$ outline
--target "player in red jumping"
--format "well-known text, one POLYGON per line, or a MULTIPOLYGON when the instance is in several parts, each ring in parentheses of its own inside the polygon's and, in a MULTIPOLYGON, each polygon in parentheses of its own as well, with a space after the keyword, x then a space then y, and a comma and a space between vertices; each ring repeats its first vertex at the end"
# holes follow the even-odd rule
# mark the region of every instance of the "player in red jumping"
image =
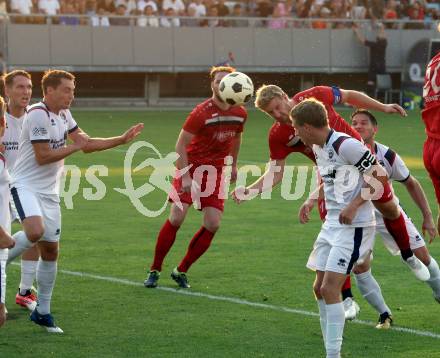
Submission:
POLYGON ((222 101, 219 95, 219 85, 222 78, 236 69, 230 67, 222 66, 213 68, 210 73, 212 97, 195 107, 186 120, 180 133, 176 146, 176 151, 180 156, 177 162, 177 167, 179 171, 191 165, 191 169, 182 176, 174 178, 173 185, 178 194, 178 199, 170 197, 171 204, 170 215, 168 219, 162 227, 157 238, 154 259, 147 277, 144 283, 145 287, 152 288, 156 287, 162 268, 162 262, 175 241, 176 235, 185 218, 189 207, 193 202, 197 202, 198 209, 203 212, 203 225, 190 242, 186 255, 180 263, 171 273, 171 277, 182 288, 190 288, 186 273, 193 263, 208 249, 215 234, 219 227, 224 207, 223 185, 225 181, 222 174, 227 156, 232 156, 232 165, 231 180, 235 181, 237 173, 237 158, 241 142, 241 136, 247 117, 247 111, 242 107, 236 106, 232 107, 222 101), (212 168, 213 175, 202 168, 212 168))
MULTIPOLYGON (((272 117, 275 121, 269 132, 270 163, 267 171, 251 185, 245 188, 238 188, 233 192, 233 197, 236 202, 241 202, 240 197, 248 195, 251 189, 258 194, 270 189, 282 180, 286 158, 290 153, 299 152, 315 161, 311 148, 305 146, 295 134, 294 129, 290 122, 289 115, 291 109, 298 103, 307 98, 315 98, 324 104, 328 113, 330 127, 339 132, 344 132, 355 138, 362 140, 360 136, 335 110, 333 106, 339 103, 344 103, 359 108, 365 108, 392 114, 406 115, 405 111, 398 104, 383 104, 360 92, 340 89, 336 87, 319 86, 300 92, 291 98, 279 87, 274 85, 268 85, 260 88, 257 92, 255 104, 258 108, 272 117)), ((384 190, 383 197, 373 203, 384 216, 387 228, 398 244, 403 259, 418 278, 425 281, 429 279, 429 270, 413 254, 410 248, 409 239, 402 214, 392 199, 392 194, 389 187, 384 190)), ((359 309, 356 303, 354 303, 351 288, 350 278, 348 277, 343 287, 342 292, 347 319, 354 319, 359 309)), ((321 219, 325 220, 325 203, 321 200, 319 207, 321 219)))
POLYGON ((434 187, 437 200, 439 207, 439 214, 437 220, 437 230, 440 234, 440 52, 429 62, 426 70, 425 83, 423 90, 423 96, 425 108, 422 112, 422 116, 426 129, 427 138, 424 144, 423 153, 424 165, 430 176, 434 187))

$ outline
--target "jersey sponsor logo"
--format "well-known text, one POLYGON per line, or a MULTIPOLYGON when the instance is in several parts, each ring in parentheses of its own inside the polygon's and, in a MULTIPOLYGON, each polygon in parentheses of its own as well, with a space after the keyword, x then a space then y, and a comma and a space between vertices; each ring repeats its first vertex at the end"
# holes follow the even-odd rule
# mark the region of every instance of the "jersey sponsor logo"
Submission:
POLYGON ((34 127, 32 131, 33 136, 37 136, 35 137, 42 136, 46 136, 48 133, 46 129, 47 128, 41 127, 34 127))
POLYGON ((228 140, 230 138, 232 138, 236 136, 236 132, 234 131, 224 131, 220 132, 216 132, 214 135, 214 138, 220 142, 224 142, 228 140))

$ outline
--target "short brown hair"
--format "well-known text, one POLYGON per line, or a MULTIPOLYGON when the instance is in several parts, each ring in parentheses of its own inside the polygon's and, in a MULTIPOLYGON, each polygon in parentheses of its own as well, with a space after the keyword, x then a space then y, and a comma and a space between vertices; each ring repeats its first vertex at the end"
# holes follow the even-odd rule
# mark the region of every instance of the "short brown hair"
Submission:
POLYGON ((3 83, 6 88, 6 86, 8 87, 12 86, 13 82, 16 77, 21 76, 25 77, 31 80, 31 75, 27 72, 24 70, 15 70, 5 74, 2 78, 3 83))
POLYGON ((0 97, 0 118, 3 118, 5 114, 6 110, 6 104, 3 97, 1 95, 0 97))
POLYGON ((369 111, 365 109, 356 109, 351 115, 351 119, 352 121, 353 117, 359 114, 362 114, 368 117, 369 121, 375 126, 377 127, 378 123, 376 117, 369 111))
POLYGON ((210 80, 213 81, 217 73, 224 72, 231 73, 236 71, 237 70, 233 67, 229 66, 213 66, 211 69, 209 76, 210 76, 210 80))
POLYGON ((328 126, 328 116, 327 111, 324 105, 319 101, 313 98, 310 98, 305 100, 294 106, 290 113, 291 120, 295 122, 294 125, 302 127, 306 124, 308 124, 316 128, 320 128, 328 126))
POLYGON ((269 104, 272 100, 273 98, 278 97, 280 98, 287 94, 278 86, 274 85, 262 85, 256 92, 255 107, 263 111, 265 110, 265 109, 269 104))
POLYGON ((47 70, 44 74, 41 82, 42 86, 43 94, 46 94, 48 87, 51 87, 55 89, 61 84, 61 80, 64 79, 75 81, 75 76, 72 74, 66 71, 60 70, 47 70))

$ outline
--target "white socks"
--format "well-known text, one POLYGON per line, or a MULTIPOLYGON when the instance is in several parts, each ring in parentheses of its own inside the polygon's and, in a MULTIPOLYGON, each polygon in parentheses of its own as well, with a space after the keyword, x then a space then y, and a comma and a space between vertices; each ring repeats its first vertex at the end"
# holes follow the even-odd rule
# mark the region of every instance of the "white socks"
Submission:
POLYGON ((326 305, 324 300, 322 299, 318 299, 317 301, 319 310, 320 318, 320 323, 324 344, 325 345, 326 336, 327 322, 327 318, 326 305))
POLYGON ((13 237, 15 241, 15 246, 11 249, 9 249, 8 258, 8 264, 17 257, 19 256, 25 251, 29 248, 35 245, 36 244, 28 240, 26 235, 23 231, 19 231, 13 235, 13 237))
POLYGON ((53 288, 54 288, 57 271, 57 261, 44 261, 40 259, 38 263, 37 269, 37 273, 38 297, 37 309, 40 314, 46 314, 50 313, 50 305, 52 294, 53 288))
POLYGON ((345 322, 345 314, 343 305, 342 301, 338 303, 326 305, 327 319, 327 324, 325 344, 326 348, 327 358, 340 358, 340 355, 343 337, 343 333, 345 322))
POLYGON ((371 273, 371 269, 366 272, 359 274, 355 274, 356 283, 358 288, 362 295, 373 308, 380 314, 387 312, 391 315, 392 312, 385 302, 379 285, 371 273))
POLYGON ((20 290, 20 294, 22 295, 26 294, 27 290, 30 290, 33 284, 35 278, 38 262, 38 261, 21 260, 21 279, 19 288, 20 290))
POLYGON ((432 289, 436 297, 440 297, 440 272, 438 264, 434 258, 430 256, 430 264, 427 266, 430 273, 430 279, 426 282, 432 289))

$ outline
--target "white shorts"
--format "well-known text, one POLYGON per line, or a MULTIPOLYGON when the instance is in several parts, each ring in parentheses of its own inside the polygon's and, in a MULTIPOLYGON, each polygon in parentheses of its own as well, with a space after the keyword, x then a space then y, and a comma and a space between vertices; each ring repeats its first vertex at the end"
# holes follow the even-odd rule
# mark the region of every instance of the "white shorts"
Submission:
MULTIPOLYGON (((6 283, 6 260, 0 260, 0 304, 5 304, 6 283)), ((7 256, 8 249, 4 249, 6 250, 6 254, 7 256)), ((0 252, 5 250, 1 249, 0 252)))
POLYGON ((3 229, 9 233, 11 232, 11 220, 9 208, 10 199, 10 195, 9 188, 7 187, 1 190, 0 191, 0 224, 3 229))
MULTIPOLYGON (((384 244, 391 254, 396 256, 400 254, 400 250, 397 245, 394 239, 391 235, 386 228, 382 216, 378 217, 376 214, 376 223, 377 221, 376 229, 376 233, 381 235, 384 244)), ((402 211, 405 221, 407 230, 409 235, 410 243, 410 247, 413 251, 418 248, 425 246, 425 242, 422 236, 418 231, 411 219, 402 211)))
POLYGON ((367 227, 328 226, 324 223, 319 234, 317 239, 314 244, 313 250, 309 257, 306 267, 315 271, 329 271, 344 274, 349 274, 359 258, 364 258, 371 253, 374 244, 375 226, 367 227))
POLYGON ((52 194, 47 194, 35 193, 24 188, 19 188, 11 187, 11 195, 15 205, 18 214, 21 222, 27 217, 38 216, 42 217, 45 231, 41 241, 58 242, 61 234, 61 218, 60 201, 58 195, 52 194))

